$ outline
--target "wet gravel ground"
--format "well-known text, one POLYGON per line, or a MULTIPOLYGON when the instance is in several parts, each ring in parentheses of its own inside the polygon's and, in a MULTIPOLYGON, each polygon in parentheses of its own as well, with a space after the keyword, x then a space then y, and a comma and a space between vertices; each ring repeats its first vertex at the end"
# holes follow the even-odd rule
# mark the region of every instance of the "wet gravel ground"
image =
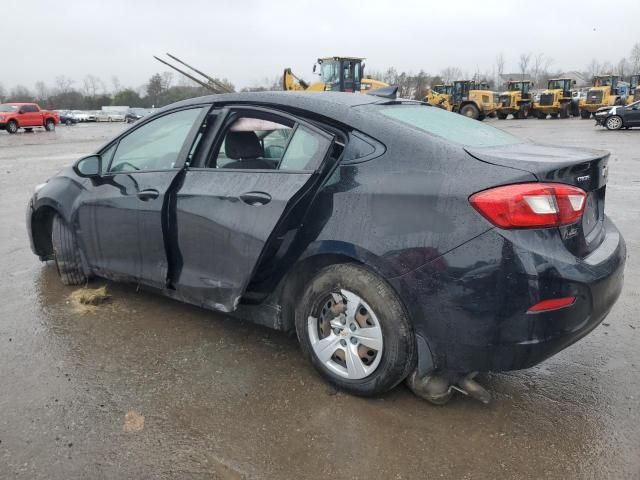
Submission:
POLYGON ((93 309, 80 309, 69 299, 74 289, 60 284, 54 266, 40 263, 29 250, 24 220, 25 208, 34 186, 125 128, 122 124, 98 124, 61 127, 54 133, 0 135, 0 478, 42 479, 99 478, 293 479, 306 478, 398 479, 450 478, 569 479, 640 478, 640 130, 609 132, 594 128, 592 121, 570 120, 490 121, 497 126, 536 141, 607 149, 612 151, 606 209, 626 237, 629 255, 624 293, 605 322, 582 341, 535 368, 526 371, 482 376, 480 380, 496 398, 489 407, 458 396, 445 408, 431 406, 401 387, 378 399, 361 399, 335 391, 322 381, 302 358, 295 338, 121 285, 109 285, 112 301, 93 309))

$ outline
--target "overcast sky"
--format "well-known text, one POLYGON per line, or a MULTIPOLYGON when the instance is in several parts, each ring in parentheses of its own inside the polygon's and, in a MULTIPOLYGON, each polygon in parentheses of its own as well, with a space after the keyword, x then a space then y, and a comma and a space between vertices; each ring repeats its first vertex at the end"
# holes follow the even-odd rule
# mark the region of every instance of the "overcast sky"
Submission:
POLYGON ((152 58, 153 54, 173 53, 212 75, 227 78, 238 88, 257 84, 266 77, 273 78, 288 66, 306 80, 314 79, 311 70, 316 57, 338 55, 367 57, 367 70, 378 70, 394 65, 400 71, 424 71, 433 74, 452 64, 465 72, 492 71, 497 53, 503 52, 506 58, 505 72, 517 71, 518 55, 523 52, 544 53, 553 59, 552 70, 583 70, 592 59, 617 63, 621 57, 628 56, 632 45, 640 40, 640 0, 596 1, 535 1, 463 0, 430 2, 425 0, 405 1, 308 1, 119 0, 1 0, 2 30, 0 53, 0 81, 7 89, 21 83, 31 88, 38 79, 52 84, 57 75, 73 77, 80 88, 85 74, 100 76, 111 89, 111 76, 116 75, 124 86, 140 87, 153 73, 167 69, 152 58))

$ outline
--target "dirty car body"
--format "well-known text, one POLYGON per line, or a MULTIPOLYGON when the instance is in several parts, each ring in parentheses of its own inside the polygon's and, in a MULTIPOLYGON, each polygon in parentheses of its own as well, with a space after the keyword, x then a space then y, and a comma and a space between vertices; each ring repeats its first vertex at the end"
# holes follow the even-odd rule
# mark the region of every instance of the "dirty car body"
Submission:
MULTIPOLYGON (((52 218, 59 215, 75 239, 83 273, 145 285, 179 300, 236 315, 281 330, 300 328, 296 318, 305 285, 319 272, 331 265, 356 265, 380 279, 381 288, 389 288, 409 321, 405 332, 415 349, 397 378, 414 369, 420 375, 441 372, 499 371, 531 367, 582 338, 603 320, 621 292, 626 251, 622 236, 604 213, 608 153, 528 144, 486 125, 420 103, 337 93, 267 93, 204 96, 172 105, 144 119, 87 159, 98 165, 98 173, 80 163, 61 172, 38 189, 29 203, 27 221, 34 253, 44 260, 55 257, 51 239, 52 218), (568 187, 576 217, 551 226, 505 226, 490 216, 493 188, 545 185, 541 197, 525 193, 523 199, 545 216, 564 199, 553 198, 555 186, 568 187), (180 141, 146 163, 135 156, 136 148, 144 150, 144 130, 135 138, 132 133, 178 117, 180 141), (273 124, 284 126, 275 137, 273 124)), ((344 332, 331 320, 337 343, 344 332)), ((403 379, 396 378, 385 384, 388 389, 403 379)), ((337 368, 323 373, 330 381, 337 368)), ((381 319, 383 335, 391 333, 381 319)), ((368 308, 376 299, 361 302, 368 308)))

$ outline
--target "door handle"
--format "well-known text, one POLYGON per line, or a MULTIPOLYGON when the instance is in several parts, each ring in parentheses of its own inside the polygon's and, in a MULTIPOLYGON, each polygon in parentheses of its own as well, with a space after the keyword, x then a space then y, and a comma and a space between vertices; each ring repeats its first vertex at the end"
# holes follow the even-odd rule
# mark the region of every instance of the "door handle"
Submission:
POLYGON ((159 196, 159 191, 154 189, 147 189, 140 191, 137 193, 137 197, 142 201, 146 201, 158 198, 159 196))
POLYGON ((270 195, 264 192, 248 192, 240 195, 240 199, 245 203, 253 206, 257 206, 264 205, 270 202, 272 198, 270 195))

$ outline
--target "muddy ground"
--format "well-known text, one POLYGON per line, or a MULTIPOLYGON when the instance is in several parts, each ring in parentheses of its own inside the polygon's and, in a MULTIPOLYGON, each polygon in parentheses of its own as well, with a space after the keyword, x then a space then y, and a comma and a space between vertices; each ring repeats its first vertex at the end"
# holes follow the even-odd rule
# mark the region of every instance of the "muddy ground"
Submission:
POLYGON ((203 478, 240 479, 352 478, 356 479, 495 478, 620 479, 640 476, 640 130, 609 132, 594 128, 592 121, 570 120, 490 121, 503 128, 533 140, 603 148, 612 151, 606 210, 625 235, 629 254, 624 292, 608 318, 587 338, 539 366, 526 371, 480 377, 496 399, 489 407, 458 396, 446 408, 433 407, 415 397, 403 386, 378 399, 362 399, 334 391, 303 360, 295 338, 121 285, 110 285, 111 302, 97 307, 80 307, 72 301, 73 288, 62 286, 52 265, 40 263, 29 250, 25 224, 25 208, 34 186, 124 129, 122 124, 100 124, 59 127, 56 133, 0 135, 0 478, 42 479, 99 478, 203 478))

